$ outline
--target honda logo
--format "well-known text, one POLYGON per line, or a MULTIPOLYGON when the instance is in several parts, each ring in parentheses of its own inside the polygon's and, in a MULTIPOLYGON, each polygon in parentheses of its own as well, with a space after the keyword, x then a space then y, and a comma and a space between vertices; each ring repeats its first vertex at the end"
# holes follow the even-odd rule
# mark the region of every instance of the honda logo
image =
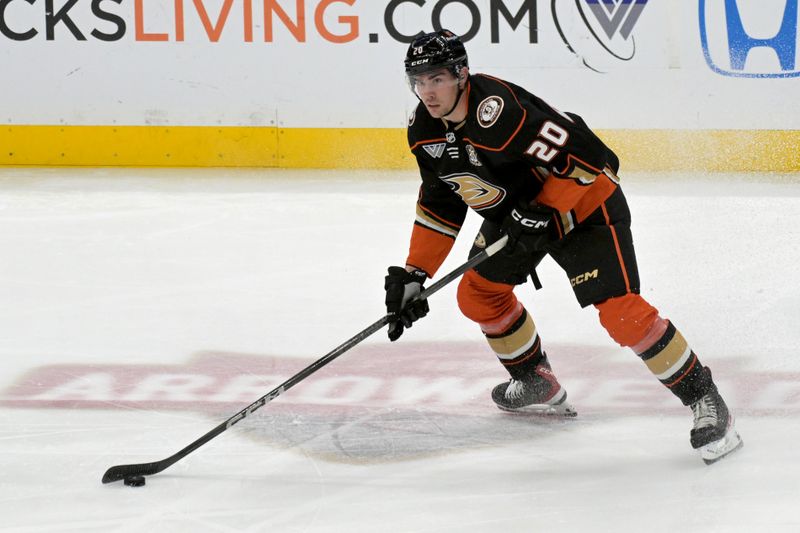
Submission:
POLYGON ((701 44, 706 61, 713 71, 724 76, 759 78, 784 78, 800 76, 797 59, 798 35, 798 0, 785 0, 780 10, 773 1, 766 5, 760 0, 699 0, 699 20, 701 44))

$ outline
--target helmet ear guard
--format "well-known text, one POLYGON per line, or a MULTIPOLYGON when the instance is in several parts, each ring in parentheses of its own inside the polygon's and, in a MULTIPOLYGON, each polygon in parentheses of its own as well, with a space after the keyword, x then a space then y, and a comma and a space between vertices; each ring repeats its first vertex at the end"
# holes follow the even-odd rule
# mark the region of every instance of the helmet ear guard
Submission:
POLYGON ((464 65, 457 65, 453 67, 453 72, 458 81, 459 85, 466 81, 467 76, 465 74, 464 70, 469 68, 466 64, 464 65))

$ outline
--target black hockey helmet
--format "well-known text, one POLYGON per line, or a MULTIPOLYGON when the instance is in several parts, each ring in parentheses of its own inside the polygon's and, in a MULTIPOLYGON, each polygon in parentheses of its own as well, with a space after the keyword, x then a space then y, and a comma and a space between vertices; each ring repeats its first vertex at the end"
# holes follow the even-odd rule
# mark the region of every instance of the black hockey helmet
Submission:
POLYGON ((464 45, 458 36, 449 30, 443 29, 438 31, 429 33, 420 33, 411 43, 408 49, 405 60, 405 72, 408 77, 443 68, 448 68, 458 79, 462 68, 468 67, 468 57, 464 45))

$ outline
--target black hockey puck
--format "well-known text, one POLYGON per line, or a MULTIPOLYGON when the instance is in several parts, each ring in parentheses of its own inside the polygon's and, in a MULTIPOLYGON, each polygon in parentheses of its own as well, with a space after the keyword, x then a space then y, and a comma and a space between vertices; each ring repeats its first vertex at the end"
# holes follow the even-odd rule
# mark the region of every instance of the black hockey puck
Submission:
POLYGON ((146 482, 144 476, 140 475, 132 475, 124 478, 124 484, 128 486, 137 487, 144 486, 146 482))

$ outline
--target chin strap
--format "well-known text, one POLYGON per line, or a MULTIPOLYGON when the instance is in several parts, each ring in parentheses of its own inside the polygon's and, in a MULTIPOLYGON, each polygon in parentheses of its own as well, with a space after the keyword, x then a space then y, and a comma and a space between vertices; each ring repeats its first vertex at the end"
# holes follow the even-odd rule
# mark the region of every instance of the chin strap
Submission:
MULTIPOLYGON (((464 91, 464 88, 459 87, 458 93, 454 103, 450 110, 441 117, 445 118, 451 114, 455 109, 458 105, 461 97, 464 91)), ((466 86, 466 81, 465 84, 466 86)))

